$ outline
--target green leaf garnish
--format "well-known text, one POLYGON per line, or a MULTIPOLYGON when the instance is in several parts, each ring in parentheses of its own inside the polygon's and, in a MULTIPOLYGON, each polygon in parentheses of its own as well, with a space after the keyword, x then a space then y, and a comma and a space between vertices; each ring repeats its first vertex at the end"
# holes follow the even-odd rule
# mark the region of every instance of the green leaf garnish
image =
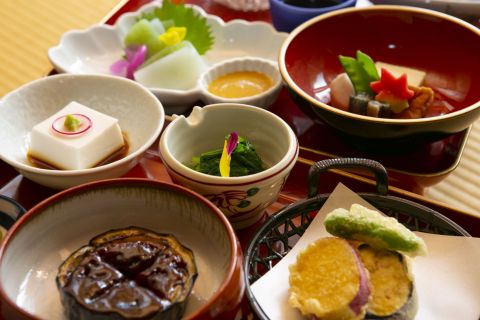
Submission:
POLYGON ((183 3, 179 4, 175 4, 168 0, 164 0, 162 6, 163 7, 156 8, 151 12, 143 14, 141 18, 150 20, 157 18, 161 20, 164 25, 167 24, 170 26, 183 27, 187 28, 187 33, 184 40, 190 41, 200 55, 205 54, 213 46, 214 40, 211 30, 211 28, 206 19, 189 7, 186 7, 183 3))

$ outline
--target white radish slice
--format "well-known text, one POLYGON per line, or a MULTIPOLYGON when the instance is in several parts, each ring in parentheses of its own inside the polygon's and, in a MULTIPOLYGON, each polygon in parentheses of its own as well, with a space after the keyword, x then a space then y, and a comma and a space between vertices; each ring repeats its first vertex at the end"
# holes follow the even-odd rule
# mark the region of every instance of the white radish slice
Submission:
POLYGON ((154 62, 136 71, 134 75, 135 80, 147 87, 152 88, 156 88, 180 90, 186 90, 194 88, 201 73, 207 69, 207 65, 190 42, 185 42, 185 46, 154 62))

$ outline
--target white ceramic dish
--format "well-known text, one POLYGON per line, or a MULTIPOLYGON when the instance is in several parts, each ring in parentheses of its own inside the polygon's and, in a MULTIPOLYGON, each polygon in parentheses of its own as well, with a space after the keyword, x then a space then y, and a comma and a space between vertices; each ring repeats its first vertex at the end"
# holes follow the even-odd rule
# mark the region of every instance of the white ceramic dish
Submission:
POLYGON ((169 173, 173 180, 203 195, 220 208, 236 229, 244 228, 253 224, 261 218, 266 208, 275 201, 298 157, 298 141, 292 129, 278 116, 264 109, 246 105, 230 103, 223 103, 199 107, 195 107, 189 117, 181 116, 174 119, 166 128, 160 139, 160 155, 169 173), (256 151, 268 169, 248 176, 233 177, 219 177, 198 172, 185 165, 191 162, 192 157, 198 156, 204 152, 223 148, 223 138, 232 132, 236 131, 238 135, 245 138, 254 145, 256 151))
POLYGON ((26 213, 9 232, 0 251, 0 290, 2 314, 6 319, 40 319, 59 320, 64 319, 63 310, 55 280, 59 266, 71 253, 87 243, 94 236, 110 230, 134 226, 146 228, 156 232, 173 234, 181 243, 193 251, 198 271, 198 276, 188 301, 185 319, 204 318, 210 314, 221 315, 226 309, 231 310, 239 303, 243 294, 241 271, 241 251, 232 228, 221 212, 205 199, 191 191, 181 187, 147 179, 112 179, 79 186, 59 193, 44 201, 26 213))
MULTIPOLYGON (((91 73, 109 74, 109 68, 112 63, 120 59, 124 52, 123 47, 123 38, 135 21, 142 13, 150 11, 161 4, 155 2, 145 5, 136 12, 123 14, 113 26, 105 25, 96 25, 82 31, 78 30, 69 31, 62 36, 58 45, 49 49, 48 54, 50 61, 58 72, 62 72, 78 74, 91 73)), ((277 61, 278 53, 283 42, 288 34, 278 32, 269 24, 262 22, 249 22, 242 20, 234 20, 226 23, 217 16, 207 14, 204 10, 197 6, 192 6, 196 12, 205 17, 210 25, 215 39, 214 47, 204 55, 204 59, 209 66, 228 59, 249 56, 262 58, 277 61)), ((197 86, 188 90, 174 90, 158 88, 149 88, 162 102, 168 114, 181 113, 201 98, 201 94, 197 86)))
POLYGON ((43 78, 29 83, 4 96, 0 104, 0 159, 8 163, 27 178, 40 184, 57 189, 62 189, 90 181, 119 177, 135 166, 145 150, 151 146, 162 130, 165 117, 163 108, 159 100, 144 87, 133 81, 118 77, 103 75, 75 75, 65 74, 43 78), (125 133, 129 144, 128 154, 124 157, 108 164, 88 169, 74 170, 52 170, 35 167, 28 161, 27 157, 30 135, 33 126, 48 118, 72 101, 76 101, 84 105, 118 119, 121 130, 125 133))
POLYGON ((463 18, 467 18, 480 17, 480 0, 369 0, 375 4, 386 4, 403 5, 407 5, 421 7, 438 11, 446 13, 463 18))

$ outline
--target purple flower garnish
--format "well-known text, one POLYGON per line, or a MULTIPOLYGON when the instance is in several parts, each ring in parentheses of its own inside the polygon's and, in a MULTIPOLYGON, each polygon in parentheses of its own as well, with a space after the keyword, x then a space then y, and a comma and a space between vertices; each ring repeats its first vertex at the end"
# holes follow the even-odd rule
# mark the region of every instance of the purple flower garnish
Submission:
POLYGON ((232 132, 227 142, 226 149, 227 155, 230 156, 238 145, 238 135, 235 131, 233 132, 232 132))
POLYGON ((146 45, 140 45, 142 46, 128 47, 125 50, 125 59, 122 59, 114 63, 110 66, 110 71, 112 74, 128 78, 129 79, 133 79, 133 75, 136 70, 144 63, 146 57, 147 49, 146 45))

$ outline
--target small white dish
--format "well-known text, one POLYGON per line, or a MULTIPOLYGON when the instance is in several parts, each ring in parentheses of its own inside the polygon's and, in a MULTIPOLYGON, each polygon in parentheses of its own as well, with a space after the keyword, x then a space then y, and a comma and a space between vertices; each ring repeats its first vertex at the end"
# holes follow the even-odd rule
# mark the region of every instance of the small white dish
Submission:
POLYGON ((203 195, 215 204, 225 215, 236 229, 246 228, 259 220, 268 206, 275 201, 284 185, 287 178, 297 159, 299 147, 297 139, 293 131, 286 122, 276 115, 266 110, 252 106, 232 103, 220 103, 206 106, 202 108, 196 106, 188 117, 182 116, 176 117, 166 128, 160 139, 159 145, 161 158, 173 180, 203 195), (208 151, 222 148, 224 137, 234 131, 253 144, 257 153, 268 168, 255 174, 236 177, 221 177, 198 172, 188 166, 193 157, 208 151))
POLYGON ((0 102, 0 159, 8 163, 28 179, 45 186, 57 189, 62 189, 87 182, 110 178, 120 177, 134 167, 145 151, 151 146, 162 130, 165 117, 162 105, 158 99, 148 90, 136 82, 118 77, 103 75, 80 75, 62 74, 39 79, 29 83, 7 94, 0 102), (125 157, 107 164, 87 169, 71 170, 53 170, 36 167, 27 159, 31 130, 35 125, 48 118, 72 101, 76 101, 90 108, 118 119, 121 130, 126 136, 129 146, 128 153, 125 157))
POLYGON ((251 105, 263 108, 266 108, 275 102, 282 87, 282 79, 278 70, 276 63, 265 59, 246 57, 248 58, 237 58, 225 61, 215 65, 201 75, 199 81, 199 89, 203 96, 203 101, 208 104, 223 103, 238 103, 251 105), (208 90, 209 84, 216 79, 227 74, 242 71, 253 71, 265 74, 267 76, 272 80, 272 86, 265 91, 256 95, 240 98, 227 98, 216 95, 212 93, 208 90))
POLYGON ((369 0, 375 4, 381 4, 404 5, 420 7, 434 10, 450 14, 451 15, 463 18, 469 18, 480 17, 480 0, 369 0))
MULTIPOLYGON (((120 59, 124 53, 123 37, 141 14, 151 11, 156 7, 161 6, 157 1, 144 6, 135 12, 123 14, 117 21, 114 26, 106 25, 95 25, 83 31, 75 30, 67 32, 62 36, 58 45, 49 49, 48 56, 52 64, 58 72, 80 74, 92 73, 99 74, 110 74, 109 68, 111 64, 120 59)), ((264 22, 249 22, 242 20, 234 20, 226 23, 219 17, 207 14, 203 9, 197 6, 191 6, 195 11, 206 18, 211 28, 215 41, 213 48, 206 53, 203 57, 209 66, 228 59, 247 56, 258 57, 277 62, 278 53, 283 42, 288 34, 278 32, 270 25, 264 22)), ((181 113, 188 109, 193 103, 202 98, 197 86, 187 90, 176 90, 157 88, 149 88, 162 102, 168 114, 181 113)))

